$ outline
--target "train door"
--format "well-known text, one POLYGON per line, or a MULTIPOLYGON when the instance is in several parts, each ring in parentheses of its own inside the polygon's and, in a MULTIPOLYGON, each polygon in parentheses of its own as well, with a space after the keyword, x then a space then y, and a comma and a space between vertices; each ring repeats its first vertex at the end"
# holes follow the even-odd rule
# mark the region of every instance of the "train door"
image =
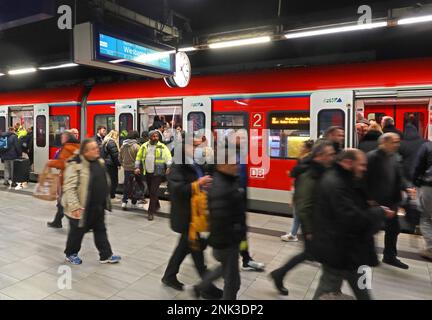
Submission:
POLYGON ((115 129, 119 132, 120 136, 120 146, 126 138, 129 131, 133 130, 137 130, 137 100, 120 100, 115 102, 115 129))
POLYGON ((164 100, 142 100, 138 101, 138 127, 140 133, 148 131, 152 128, 155 122, 162 122, 167 124, 166 128, 166 132, 164 132, 164 141, 169 142, 173 136, 175 127, 178 125, 182 126, 182 103, 183 105, 182 99, 168 99, 164 100))
POLYGON ((211 128, 212 116, 211 109, 212 103, 210 98, 205 96, 200 96, 196 97, 188 97, 183 99, 183 128, 186 132, 195 136, 202 136, 204 135, 207 139, 209 146, 213 146, 213 138, 211 128))
POLYGON ((33 123, 34 133, 33 137, 34 149, 34 172, 38 173, 42 172, 45 166, 49 159, 49 106, 46 104, 35 104, 34 107, 34 112, 33 123))
POLYGON ((429 98, 422 103, 417 103, 414 101, 410 103, 398 105, 396 109, 395 124, 400 131, 405 132, 406 125, 410 124, 414 125, 417 129, 419 134, 422 138, 428 139, 428 116, 429 98))
POLYGON ((355 143, 355 117, 353 105, 354 96, 354 92, 349 90, 329 90, 327 91, 317 91, 312 94, 310 100, 310 125, 311 139, 315 140, 323 136, 327 129, 332 126, 339 126, 345 129, 345 142, 344 147, 353 147, 355 143))

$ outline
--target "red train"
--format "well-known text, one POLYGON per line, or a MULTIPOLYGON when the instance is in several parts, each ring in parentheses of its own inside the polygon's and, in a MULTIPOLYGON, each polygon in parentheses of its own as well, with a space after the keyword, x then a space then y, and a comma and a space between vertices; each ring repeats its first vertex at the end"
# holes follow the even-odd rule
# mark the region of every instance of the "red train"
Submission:
POLYGON ((34 172, 40 172, 48 159, 59 146, 59 137, 62 130, 74 127, 79 128, 82 135, 94 136, 97 125, 105 125, 108 129, 115 128, 120 131, 134 129, 140 131, 147 130, 156 115, 164 115, 167 120, 181 121, 186 129, 187 120, 193 120, 197 129, 213 130, 246 129, 250 132, 255 129, 258 135, 250 139, 248 147, 255 147, 271 160, 268 168, 260 163, 248 163, 250 209, 279 213, 288 213, 291 199, 292 182, 287 173, 295 164, 299 146, 303 140, 310 138, 315 139, 330 125, 342 125, 346 130, 345 146, 356 146, 355 121, 356 113, 360 112, 367 118, 379 119, 386 114, 394 117, 398 128, 402 131, 409 116, 414 115, 420 132, 425 138, 432 139, 432 59, 416 59, 328 66, 294 68, 282 70, 195 77, 187 88, 168 88, 163 81, 157 80, 96 85, 89 91, 82 87, 76 87, 0 94, 0 132, 17 121, 34 126, 35 165, 34 172))

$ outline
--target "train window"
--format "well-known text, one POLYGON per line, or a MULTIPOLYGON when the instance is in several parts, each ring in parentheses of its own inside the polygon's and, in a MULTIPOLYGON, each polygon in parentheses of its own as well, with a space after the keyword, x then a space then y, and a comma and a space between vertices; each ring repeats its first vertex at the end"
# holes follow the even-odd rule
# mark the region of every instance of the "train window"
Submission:
POLYGON ((327 129, 332 126, 338 126, 344 128, 345 128, 345 114, 343 110, 337 109, 331 109, 327 110, 323 110, 318 113, 318 125, 319 137, 322 137, 327 129))
POLYGON ((119 120, 120 140, 120 144, 122 144, 123 140, 126 139, 127 136, 129 131, 133 130, 133 115, 129 113, 123 113, 119 115, 119 120))
POLYGON ((202 112, 190 112, 188 115, 187 119, 188 123, 187 128, 187 132, 191 132, 196 133, 199 131, 204 131, 205 127, 205 114, 202 112))
POLYGON ((384 116, 387 116, 385 115, 387 114, 378 112, 376 113, 369 113, 368 116, 368 120, 374 120, 379 124, 381 124, 381 121, 384 116))
POLYGON ((2 133, 6 132, 6 118, 4 117, 0 117, 0 133, 2 133))
POLYGON ((303 142, 310 139, 310 118, 309 111, 287 111, 285 112, 280 112, 270 113, 268 117, 269 120, 268 127, 270 131, 269 138, 269 146, 268 148, 270 157, 287 159, 292 158, 298 158, 300 154, 303 142))
POLYGON ((115 120, 115 116, 113 115, 102 115, 98 114, 100 115, 95 115, 94 120, 95 121, 94 124, 95 136, 96 134, 97 129, 99 126, 103 126, 107 128, 107 132, 109 132, 114 129, 115 129, 115 124, 114 126, 115 120))
POLYGON ((36 118, 36 146, 39 147, 43 148, 46 147, 46 117, 42 115, 38 115, 36 118))
POLYGON ((424 114, 420 112, 407 112, 405 113, 404 114, 404 124, 403 131, 405 134, 406 125, 409 124, 414 125, 417 129, 420 136, 423 137, 424 135, 424 131, 425 127, 424 122, 424 114))
POLYGON ((49 145, 52 147, 61 147, 61 136, 64 131, 70 129, 70 117, 68 116, 50 116, 49 119, 50 119, 49 128, 49 145))
POLYGON ((244 114, 214 114, 213 118, 212 125, 215 128, 245 128, 246 126, 246 115, 244 114))

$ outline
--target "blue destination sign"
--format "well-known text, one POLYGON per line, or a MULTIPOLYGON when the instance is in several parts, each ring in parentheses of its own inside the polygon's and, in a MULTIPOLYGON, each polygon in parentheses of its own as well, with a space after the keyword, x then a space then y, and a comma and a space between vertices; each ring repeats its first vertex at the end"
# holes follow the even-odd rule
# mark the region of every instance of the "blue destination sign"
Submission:
POLYGON ((164 71, 169 73, 174 71, 173 61, 172 57, 175 53, 175 51, 167 51, 159 50, 119 39, 105 34, 99 33, 99 54, 103 56, 113 58, 108 62, 121 64, 124 62, 130 62, 136 64, 140 64, 164 71))

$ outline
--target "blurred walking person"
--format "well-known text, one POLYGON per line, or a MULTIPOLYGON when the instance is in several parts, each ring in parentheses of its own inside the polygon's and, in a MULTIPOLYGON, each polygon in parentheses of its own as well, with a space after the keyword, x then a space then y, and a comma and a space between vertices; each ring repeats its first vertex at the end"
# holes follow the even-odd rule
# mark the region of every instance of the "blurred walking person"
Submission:
POLYGON ((313 238, 312 243, 314 256, 316 260, 322 263, 322 274, 313 299, 323 299, 325 295, 337 293, 341 291, 343 280, 347 280, 357 299, 362 300, 371 300, 370 292, 367 286, 359 286, 359 279, 364 275, 358 271, 360 266, 378 266, 378 261, 374 241, 374 234, 378 232, 385 217, 395 217, 395 212, 385 207, 381 207, 374 203, 374 207, 370 205, 365 190, 360 182, 367 170, 367 157, 362 151, 355 149, 347 149, 338 154, 335 166, 324 174, 318 187, 317 199, 313 221, 313 238))
POLYGON ((91 138, 83 141, 80 148, 80 154, 69 160, 65 169, 63 191, 62 203, 65 213, 69 217, 70 227, 65 251, 66 257, 66 261, 72 264, 77 265, 82 263, 81 259, 78 255, 84 235, 89 231, 93 230, 95 245, 99 252, 100 263, 118 263, 121 258, 113 254, 108 238, 105 223, 105 210, 111 211, 110 188, 110 180, 105 168, 104 162, 100 157, 100 150, 95 140, 91 138))

